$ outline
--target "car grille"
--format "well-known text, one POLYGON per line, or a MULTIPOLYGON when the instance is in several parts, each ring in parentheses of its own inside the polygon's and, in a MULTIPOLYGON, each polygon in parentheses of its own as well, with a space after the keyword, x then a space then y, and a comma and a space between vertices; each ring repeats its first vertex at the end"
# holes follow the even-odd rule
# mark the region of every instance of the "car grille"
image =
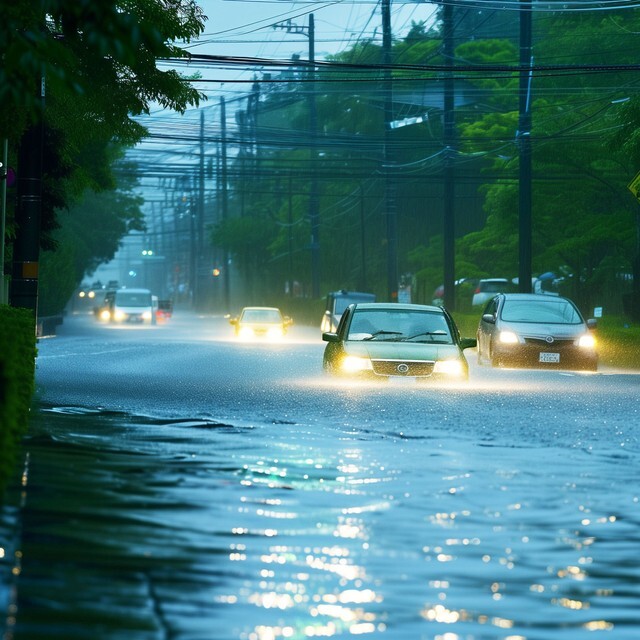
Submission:
POLYGON ((384 360, 372 360, 373 371, 376 375, 387 376, 396 376, 421 377, 430 376, 433 372, 435 362, 431 361, 384 360))
POLYGON ((552 348, 557 348, 569 347, 573 345, 576 339, 572 338, 555 338, 552 342, 548 343, 544 337, 524 337, 524 343, 534 345, 539 347, 552 348))

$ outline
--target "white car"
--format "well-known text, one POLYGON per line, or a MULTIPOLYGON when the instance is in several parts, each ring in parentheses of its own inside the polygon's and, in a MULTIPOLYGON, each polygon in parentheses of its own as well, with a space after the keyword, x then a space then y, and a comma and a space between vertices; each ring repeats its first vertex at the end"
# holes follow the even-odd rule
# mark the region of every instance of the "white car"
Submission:
POLYGON ((101 320, 119 324, 128 323, 155 324, 153 298, 150 290, 137 288, 122 288, 107 294, 99 316, 101 320))
POLYGON ((500 293, 504 293, 517 292, 517 286, 511 281, 505 278, 492 278, 488 279, 480 279, 473 296, 472 303, 473 306, 481 306, 485 304, 497 294, 500 293))

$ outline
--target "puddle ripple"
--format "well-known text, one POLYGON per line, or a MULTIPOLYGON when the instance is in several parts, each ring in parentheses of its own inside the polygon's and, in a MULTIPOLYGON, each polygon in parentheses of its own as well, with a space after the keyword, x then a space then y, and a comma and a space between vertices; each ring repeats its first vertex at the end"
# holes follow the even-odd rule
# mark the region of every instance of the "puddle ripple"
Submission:
POLYGON ((628 481, 638 467, 638 451, 601 443, 597 456, 588 448, 488 441, 480 429, 478 437, 427 429, 402 431, 353 428, 315 421, 312 426, 272 420, 246 425, 221 424, 211 417, 160 419, 76 408, 45 407, 35 418, 24 451, 29 455, 22 484, 19 477, 0 513, 1 554, 4 640, 78 639, 123 640, 269 640, 360 636, 398 640, 630 640, 640 637, 640 585, 638 484, 628 481))

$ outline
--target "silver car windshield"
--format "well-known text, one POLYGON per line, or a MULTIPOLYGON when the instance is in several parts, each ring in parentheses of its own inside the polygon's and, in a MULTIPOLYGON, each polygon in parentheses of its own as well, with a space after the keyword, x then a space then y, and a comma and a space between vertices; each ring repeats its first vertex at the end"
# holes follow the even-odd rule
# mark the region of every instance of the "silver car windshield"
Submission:
POLYGON ((545 300, 535 301, 506 300, 502 309, 501 316, 502 320, 510 322, 543 323, 562 324, 579 324, 583 322, 582 318, 576 308, 569 301, 550 298, 545 300))
POLYGON ((440 313, 433 313, 421 311, 395 310, 356 310, 353 315, 346 340, 369 341, 398 341, 452 344, 453 340, 445 317, 440 313))

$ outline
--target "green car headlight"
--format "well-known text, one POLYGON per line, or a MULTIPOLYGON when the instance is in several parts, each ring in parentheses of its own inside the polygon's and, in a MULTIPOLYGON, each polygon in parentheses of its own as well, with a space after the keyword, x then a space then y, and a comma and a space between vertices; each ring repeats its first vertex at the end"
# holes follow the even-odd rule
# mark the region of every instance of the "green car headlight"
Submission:
POLYGON ((355 373, 367 370, 372 370, 372 364, 370 359, 368 358, 353 356, 348 356, 344 358, 341 364, 342 370, 348 373, 355 373))
POLYGON ((434 366, 433 373, 444 374, 458 377, 464 374, 462 363, 458 360, 442 360, 440 361, 436 361, 434 366))

